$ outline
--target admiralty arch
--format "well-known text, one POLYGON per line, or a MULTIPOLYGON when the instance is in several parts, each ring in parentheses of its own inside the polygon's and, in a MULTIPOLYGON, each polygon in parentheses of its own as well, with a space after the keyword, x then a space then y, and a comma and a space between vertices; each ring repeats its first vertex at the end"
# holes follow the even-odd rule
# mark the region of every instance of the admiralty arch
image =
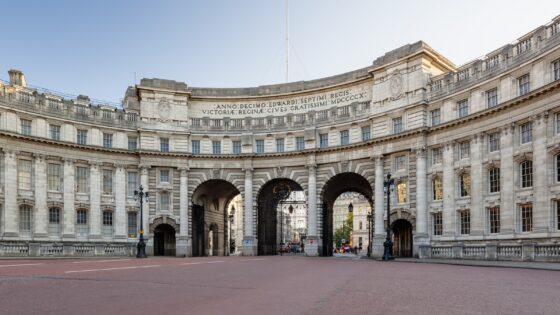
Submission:
POLYGON ((126 89, 123 102, 117 106, 101 103, 82 95, 73 97, 28 85, 23 71, 9 70, 9 80, 0 81, 0 256, 79 256, 134 255, 140 227, 144 227, 148 255, 196 256, 240 254, 249 256, 275 254, 278 242, 278 209, 290 194, 298 193, 305 208, 305 223, 298 228, 306 256, 330 256, 333 251, 333 203, 343 192, 359 192, 371 206, 372 257, 381 257, 389 215, 394 236, 408 240, 402 244, 413 257, 506 260, 560 261, 560 235, 560 16, 518 39, 460 67, 421 41, 392 50, 363 68, 351 72, 310 81, 245 88, 201 88, 166 79, 145 79, 126 89), (389 172, 395 180, 388 214, 384 182, 389 172), (150 196, 141 208, 133 193, 141 185, 150 196))

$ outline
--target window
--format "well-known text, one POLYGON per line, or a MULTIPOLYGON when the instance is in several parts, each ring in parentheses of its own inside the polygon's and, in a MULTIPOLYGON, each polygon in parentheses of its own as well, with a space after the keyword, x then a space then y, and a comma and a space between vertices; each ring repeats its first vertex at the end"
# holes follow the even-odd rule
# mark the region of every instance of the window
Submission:
POLYGON ((169 211, 170 196, 169 193, 163 192, 161 193, 160 194, 160 211, 169 211))
POLYGON ((560 59, 558 60, 557 60, 552 63, 553 71, 553 78, 556 82, 556 80, 560 80, 560 59))
POLYGON ((113 191, 113 171, 111 170, 104 169, 102 172, 102 191, 104 195, 112 195, 113 191))
POLYGON ((218 155, 221 154, 221 141, 212 141, 212 152, 214 155, 218 155))
POLYGON ((556 221, 557 225, 556 223, 557 227, 557 230, 560 230, 560 201, 557 200, 556 203, 556 215, 557 223, 556 221))
POLYGON ((103 133, 103 147, 108 148, 112 148, 113 142, 113 134, 103 133))
POLYGON ((305 149, 304 137, 296 137, 296 150, 301 151, 305 149))
POLYGON ((52 191, 61 191, 62 189, 62 181, 61 183, 62 175, 62 168, 60 164, 48 163, 47 166, 47 190, 52 191))
POLYGON ((397 185, 397 202, 398 204, 402 204, 407 202, 407 186, 406 182, 399 182, 397 185))
POLYGON ((87 211, 83 209, 79 209, 76 213, 76 232, 78 236, 82 237, 87 236, 88 232, 88 215, 87 211))
POLYGON ((441 122, 441 110, 439 109, 435 109, 430 112, 431 120, 431 124, 432 126, 436 126, 440 124, 441 122))
POLYGON ((129 197, 133 197, 134 195, 134 191, 137 189, 138 185, 138 172, 134 171, 129 171, 127 174, 127 196, 129 197))
POLYGON ((521 218, 521 231, 524 232, 528 232, 532 231, 533 223, 533 219, 532 204, 525 204, 520 206, 521 218))
POLYGON ((169 152, 169 139, 167 138, 160 138, 160 151, 163 152, 169 152))
POLYGON ((459 212, 460 214, 460 232, 463 236, 464 235, 470 234, 470 211, 468 210, 464 210, 459 212))
POLYGON ((78 193, 86 193, 88 189, 89 171, 90 170, 86 167, 78 167, 80 166, 76 167, 76 189, 78 193))
POLYGON ((443 194, 443 189, 442 180, 440 177, 436 177, 432 180, 433 196, 433 200, 436 201, 442 200, 443 194))
POLYGON ((401 132, 402 132, 403 128, 402 123, 402 117, 398 117, 400 118, 395 118, 392 120, 393 126, 393 134, 397 134, 401 132))
POLYGON ((241 141, 232 141, 233 150, 233 154, 241 154, 241 141))
POLYGON ((494 152, 500 150, 500 137, 498 133, 493 133, 488 135, 488 140, 489 152, 494 152))
POLYGON ((433 235, 442 235, 442 226, 443 228, 442 221, 442 213, 440 212, 436 213, 433 213, 432 215, 433 227, 433 235))
POLYGON ((107 211, 107 210, 102 212, 102 233, 104 237, 111 237, 113 234, 113 212, 111 211, 107 211))
POLYGON ((60 139, 60 133, 61 127, 57 125, 49 125, 49 129, 50 139, 52 140, 59 141, 60 139))
POLYGON ((282 138, 280 139, 276 139, 276 151, 279 152, 284 152, 284 139, 282 138))
POLYGON ((138 146, 138 138, 136 137, 129 136, 128 139, 128 150, 134 151, 137 150, 138 146))
POLYGON ((498 99, 497 88, 494 88, 487 91, 486 92, 486 99, 487 107, 493 107, 497 105, 498 103, 498 99))
POLYGON ((493 207, 488 209, 489 230, 489 232, 493 234, 501 232, 500 231, 500 208, 498 207, 493 207))
POLYGON ((340 131, 340 143, 341 145, 345 145, 349 143, 349 131, 347 130, 344 130, 340 131))
POLYGON ((138 224, 137 213, 135 212, 129 212, 127 213, 128 231, 128 237, 131 238, 135 238, 137 235, 138 228, 138 224))
POLYGON ((560 154, 558 155, 556 155, 556 181, 559 182, 560 182, 560 154))
POLYGON ((25 135, 30 136, 32 132, 32 121, 30 120, 24 119, 20 119, 21 129, 21 134, 25 135))
POLYGON ((264 153, 264 140, 260 139, 258 140, 256 140, 256 153, 264 153))
POLYGON ((19 218, 19 224, 20 232, 24 235, 28 235, 31 233, 32 219, 32 207, 27 205, 22 205, 21 207, 20 205, 19 218))
POLYGON ((468 100, 466 99, 458 102, 457 105, 458 117, 461 118, 462 118, 468 115, 469 113, 469 109, 468 100))
POLYGON ((326 133, 322 133, 324 134, 319 134, 319 146, 320 148, 324 148, 328 147, 328 134, 326 133))
POLYGON ((359 221, 359 230, 362 230, 363 228, 362 221, 359 221))
POLYGON ((489 189, 490 193, 495 193, 500 191, 500 169, 496 167, 495 167, 489 170, 489 189))
POLYGON ((521 187, 523 188, 532 187, 532 176, 533 174, 532 161, 525 161, 520 164, 521 176, 521 187))
POLYGON ((32 186, 32 161, 28 160, 18 160, 18 188, 21 190, 31 190, 32 186))
POLYGON ((560 113, 555 115, 556 119, 556 134, 560 134, 560 113))
POLYGON ((160 183, 170 183, 170 171, 168 170, 160 170, 160 183))
POLYGON ((77 143, 81 145, 86 145, 87 143, 87 135, 88 131, 86 130, 78 129, 77 132, 77 143))
POLYGON ((193 140, 191 141, 191 145, 192 153, 195 154, 200 154, 200 140, 193 140))
POLYGON ((469 174, 465 173, 464 173, 459 176, 460 186, 460 197, 466 197, 470 195, 471 185, 471 179, 469 174))
POLYGON ((371 139, 371 128, 370 126, 366 126, 361 128, 362 140, 362 141, 366 141, 371 139))
POLYGON ((49 220, 48 231, 49 235, 54 236, 59 236, 61 231, 60 226, 60 208, 56 207, 52 207, 54 208, 49 208, 49 220))
POLYGON ((521 96, 527 94, 530 90, 530 80, 529 73, 518 78, 518 95, 521 96))
POLYGON ((470 156, 470 143, 469 141, 466 141, 459 143, 459 158, 462 159, 469 158, 470 156))
POLYGON ((395 171, 404 170, 406 170, 406 156, 402 155, 404 156, 397 156, 395 159, 395 171))
POLYGON ((521 144, 523 144, 528 143, 532 141, 532 124, 533 123, 529 122, 521 125, 521 144))
POLYGON ((442 148, 434 148, 431 150, 432 154, 432 163, 433 165, 442 163, 442 148))

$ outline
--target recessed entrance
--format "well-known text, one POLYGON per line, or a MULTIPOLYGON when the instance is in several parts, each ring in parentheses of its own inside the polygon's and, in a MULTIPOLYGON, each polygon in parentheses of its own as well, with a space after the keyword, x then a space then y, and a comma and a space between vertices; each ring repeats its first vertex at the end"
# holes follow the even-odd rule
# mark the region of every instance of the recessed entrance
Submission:
POLYGON ((404 219, 398 219, 392 224, 393 238, 393 255, 396 257, 412 257, 412 243, 413 241, 412 226, 410 222, 404 219))
POLYGON ((154 256, 175 256, 176 250, 176 242, 175 229, 171 225, 165 224, 159 224, 154 230, 154 256))

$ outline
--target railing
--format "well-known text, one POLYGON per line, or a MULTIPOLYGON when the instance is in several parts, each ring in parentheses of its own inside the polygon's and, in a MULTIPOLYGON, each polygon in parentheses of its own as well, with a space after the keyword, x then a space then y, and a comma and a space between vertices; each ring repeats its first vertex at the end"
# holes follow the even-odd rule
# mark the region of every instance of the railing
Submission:
POLYGON ((29 253, 29 245, 27 244, 3 244, 1 247, 2 251, 5 256, 14 256, 12 255, 19 256, 27 256, 29 253))
POLYGON ((498 258, 503 257, 503 258, 512 257, 521 257, 522 255, 522 248, 521 246, 513 245, 510 246, 508 245, 497 246, 497 254, 498 258))
POLYGON ((95 245, 74 245, 74 251, 77 255, 86 256, 94 256, 95 254, 95 245))
POLYGON ((448 246, 433 246, 431 249, 431 255, 432 257, 441 258, 452 258, 453 254, 452 247, 448 246))
POLYGON ((42 244, 40 247, 40 254, 41 256, 54 255, 62 255, 63 253, 63 245, 59 244, 42 244))
POLYGON ((560 257, 560 245, 536 245, 535 248, 535 256, 540 257, 560 257))
POLYGON ((113 245, 109 244, 104 246, 104 254, 109 256, 113 256, 117 255, 122 256, 127 255, 127 248, 123 245, 113 245))
POLYGON ((466 246, 462 248, 462 255, 465 257, 485 257, 486 253, 486 248, 483 246, 466 246))

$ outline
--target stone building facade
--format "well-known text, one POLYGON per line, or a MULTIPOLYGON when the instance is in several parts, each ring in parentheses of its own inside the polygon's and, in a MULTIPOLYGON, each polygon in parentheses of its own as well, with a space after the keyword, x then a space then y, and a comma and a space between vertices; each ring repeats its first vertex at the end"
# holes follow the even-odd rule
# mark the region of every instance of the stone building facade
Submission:
POLYGON ((140 84, 127 88, 123 104, 119 108, 97 103, 85 96, 70 98, 45 90, 28 87, 21 71, 9 71, 9 81, 0 82, 0 205, 0 255, 132 255, 140 226, 144 227, 148 242, 148 253, 183 256, 228 255, 228 207, 235 196, 241 195, 242 209, 236 208, 237 228, 242 230, 241 251, 243 255, 274 254, 277 241, 277 208, 285 191, 300 191, 306 196, 306 224, 305 253, 311 256, 332 254, 333 204, 339 195, 350 190, 362 194, 374 208, 373 257, 381 256, 387 218, 390 214, 397 252, 404 256, 494 259, 558 260, 560 256, 560 104, 560 17, 475 61, 458 67, 423 42, 406 45, 375 59, 370 66, 344 74, 316 80, 250 88, 196 88, 181 82, 158 79, 142 79, 140 84), (396 180, 389 214, 386 210, 384 180, 389 172, 396 180), (134 199, 134 191, 141 184, 151 195, 142 210, 134 199))

